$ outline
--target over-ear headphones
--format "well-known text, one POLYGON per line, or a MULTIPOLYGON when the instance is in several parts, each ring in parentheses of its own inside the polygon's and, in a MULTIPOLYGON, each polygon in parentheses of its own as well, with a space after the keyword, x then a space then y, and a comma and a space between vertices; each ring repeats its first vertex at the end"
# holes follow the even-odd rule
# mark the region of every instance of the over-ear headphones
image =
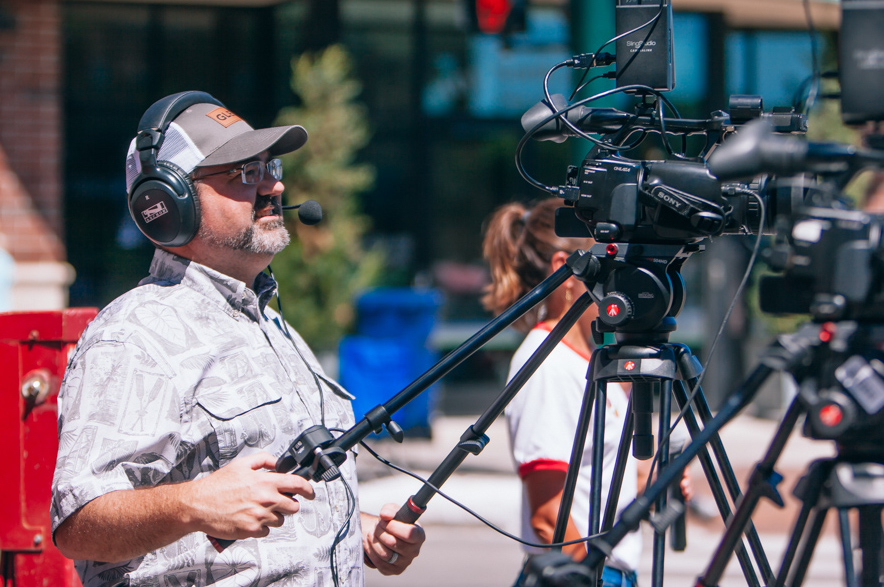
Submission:
POLYGON ((177 116, 193 105, 207 103, 224 107, 222 103, 207 93, 198 91, 188 91, 171 95, 156 102, 145 112, 140 121, 135 146, 135 155, 140 163, 140 173, 133 181, 128 194, 128 206, 131 216, 142 233, 157 244, 173 247, 185 245, 196 235, 200 221, 200 208, 196 189, 186 172, 171 162, 157 159, 170 124, 177 116))

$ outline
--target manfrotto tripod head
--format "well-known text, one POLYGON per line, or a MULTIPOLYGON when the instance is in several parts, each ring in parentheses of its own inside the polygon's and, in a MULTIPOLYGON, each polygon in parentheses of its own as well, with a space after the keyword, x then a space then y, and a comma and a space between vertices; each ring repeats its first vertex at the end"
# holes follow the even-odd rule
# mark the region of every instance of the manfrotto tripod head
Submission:
POLYGON ((675 330, 675 318, 684 307, 685 287, 680 271, 682 265, 692 254, 701 250, 703 246, 699 244, 671 245, 646 245, 622 243, 597 243, 589 251, 599 262, 598 270, 586 284, 599 309, 598 320, 593 324, 594 335, 597 344, 602 344, 604 333, 614 333, 618 341, 639 337, 650 342, 665 342, 670 332, 675 330))

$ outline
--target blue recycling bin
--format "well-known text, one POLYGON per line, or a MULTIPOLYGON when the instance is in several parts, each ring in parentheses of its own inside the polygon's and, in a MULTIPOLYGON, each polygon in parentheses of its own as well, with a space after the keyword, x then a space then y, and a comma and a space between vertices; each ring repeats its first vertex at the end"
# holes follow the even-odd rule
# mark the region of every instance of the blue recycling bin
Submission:
POLYGON ((357 334, 374 338, 410 340, 424 346, 436 322, 438 310, 441 304, 441 295, 435 290, 429 290, 409 288, 378 288, 362 295, 356 300, 357 320, 357 334))
MULTIPOLYGON (((438 354, 427 346, 428 338, 435 324, 442 296, 434 290, 418 290, 410 288, 379 288, 363 295, 356 301, 357 317, 357 334, 342 338, 339 347, 340 383, 355 396, 353 407, 357 420, 372 408, 389 400, 438 361, 438 354)), ((434 384, 394 414, 393 419, 411 436, 430 436, 431 426, 430 418, 434 408, 438 384, 434 384)))

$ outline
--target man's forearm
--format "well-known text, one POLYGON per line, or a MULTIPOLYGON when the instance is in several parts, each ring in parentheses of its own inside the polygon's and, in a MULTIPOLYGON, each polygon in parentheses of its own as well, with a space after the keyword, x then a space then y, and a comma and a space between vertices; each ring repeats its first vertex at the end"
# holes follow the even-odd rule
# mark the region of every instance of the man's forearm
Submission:
POLYGON ((108 493, 90 502, 69 517, 56 531, 55 539, 60 551, 69 558, 107 562, 125 561, 150 552, 175 541, 192 532, 204 532, 218 538, 235 539, 267 536, 272 528, 283 526, 285 516, 299 512, 298 498, 314 499, 314 490, 308 481, 298 476, 273 472, 277 458, 265 451, 245 457, 241 457, 207 476, 192 481, 108 493))
POLYGON ((196 530, 195 522, 184 505, 189 482, 142 489, 115 491, 99 497, 84 506, 65 520, 55 533, 56 544, 65 557, 80 560, 92 560, 104 562, 117 562, 132 559, 171 543, 196 530))

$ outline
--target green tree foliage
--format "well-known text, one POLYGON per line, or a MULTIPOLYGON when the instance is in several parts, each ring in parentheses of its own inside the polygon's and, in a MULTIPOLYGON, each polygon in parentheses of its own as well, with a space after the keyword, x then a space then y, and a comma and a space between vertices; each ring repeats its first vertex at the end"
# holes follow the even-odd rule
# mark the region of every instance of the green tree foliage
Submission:
POLYGON ((308 131, 309 139, 304 148, 283 157, 287 203, 298 203, 312 198, 322 205, 324 218, 317 226, 305 226, 290 214, 286 223, 292 235, 292 244, 274 258, 272 267, 280 286, 280 295, 286 318, 316 350, 333 349, 341 337, 351 326, 354 318, 353 301, 359 292, 375 284, 380 277, 384 264, 384 256, 379 249, 366 249, 363 238, 370 227, 369 218, 360 211, 359 194, 373 187, 376 172, 371 165, 356 162, 356 154, 370 139, 366 108, 356 101, 362 85, 353 77, 351 58, 344 48, 334 45, 316 54, 305 54, 292 60, 291 88, 300 99, 300 105, 281 109, 276 121, 278 125, 300 124, 308 131))

